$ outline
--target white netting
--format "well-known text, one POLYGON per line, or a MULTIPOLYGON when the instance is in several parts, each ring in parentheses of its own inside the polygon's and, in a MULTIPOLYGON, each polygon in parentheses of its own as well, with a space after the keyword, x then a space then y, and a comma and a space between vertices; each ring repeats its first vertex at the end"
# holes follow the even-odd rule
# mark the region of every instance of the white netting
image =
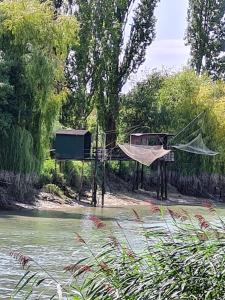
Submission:
POLYGON ((170 150, 165 150, 162 145, 152 146, 136 145, 126 144, 120 145, 122 144, 118 144, 118 145, 123 152, 132 159, 137 161, 144 165, 149 166, 156 160, 164 156, 170 152, 170 150))
POLYGON ((205 155, 214 156, 218 154, 218 152, 215 152, 211 150, 206 146, 204 142, 201 134, 198 135, 198 136, 188 143, 186 144, 181 144, 173 146, 173 147, 182 151, 188 152, 201 155, 205 155))

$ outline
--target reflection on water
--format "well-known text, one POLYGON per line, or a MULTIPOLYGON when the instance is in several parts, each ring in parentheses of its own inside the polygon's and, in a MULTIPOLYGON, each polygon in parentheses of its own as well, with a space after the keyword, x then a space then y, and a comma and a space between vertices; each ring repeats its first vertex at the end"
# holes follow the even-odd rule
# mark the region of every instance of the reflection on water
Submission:
MULTIPOLYGON (((0 212, 0 300, 8 299, 14 287, 24 272, 19 265, 9 254, 12 250, 20 251, 27 255, 29 255, 37 261, 61 281, 65 280, 66 276, 63 271, 63 266, 76 262, 80 258, 85 256, 86 251, 85 247, 78 245, 74 238, 74 232, 77 232, 95 248, 99 252, 99 244, 103 243, 109 229, 117 236, 122 238, 120 230, 114 221, 116 219, 120 220, 120 224, 125 228, 126 234, 135 250, 141 249, 142 241, 137 232, 139 226, 133 219, 132 208, 106 208, 102 209, 98 208, 77 208, 76 210, 72 209, 61 212, 56 211, 44 212, 18 212, 20 213, 4 212, 0 212), (93 228, 93 224, 88 219, 90 215, 96 215, 102 219, 107 225, 107 229, 101 230, 100 231, 93 228)), ((135 207, 144 219, 147 227, 163 226, 164 225, 159 216, 151 214, 148 206, 140 206, 140 208, 135 207)), ((205 209, 197 207, 188 208, 182 207, 191 212, 205 212, 205 209)), ((225 216, 224 206, 221 206, 218 211, 223 216, 225 216)), ((208 216, 209 220, 213 216, 208 216)), ((44 297, 41 299, 49 299, 44 297)))

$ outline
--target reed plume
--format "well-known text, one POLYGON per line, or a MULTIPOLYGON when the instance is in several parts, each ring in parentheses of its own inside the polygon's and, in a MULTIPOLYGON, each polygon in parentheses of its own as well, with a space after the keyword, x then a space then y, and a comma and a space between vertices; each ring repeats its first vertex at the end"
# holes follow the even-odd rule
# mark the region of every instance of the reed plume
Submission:
POLYGON ((10 254, 11 256, 19 262, 23 269, 26 267, 29 267, 29 263, 33 261, 33 259, 29 256, 23 254, 23 253, 15 251, 11 251, 10 254))

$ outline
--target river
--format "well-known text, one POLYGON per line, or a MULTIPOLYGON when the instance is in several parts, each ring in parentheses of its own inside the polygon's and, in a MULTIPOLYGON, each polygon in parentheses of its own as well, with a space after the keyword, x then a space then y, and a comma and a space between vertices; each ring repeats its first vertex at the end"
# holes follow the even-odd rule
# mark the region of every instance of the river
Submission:
MULTIPOLYGON (((134 249, 141 249, 142 243, 141 237, 137 234, 138 224, 134 221, 134 217, 132 211, 132 207, 121 207, 119 208, 84 208, 68 209, 64 211, 46 211, 0 212, 0 300, 9 299, 14 287, 24 272, 19 264, 8 254, 13 250, 20 251, 36 260, 61 282, 65 281, 66 275, 63 271, 63 267, 76 262, 85 255, 85 248, 79 245, 74 237, 74 233, 78 232, 85 240, 89 242, 92 248, 98 250, 108 234, 109 229, 113 231, 116 236, 122 238, 120 229, 114 219, 118 219, 134 249), (105 229, 101 230, 96 230, 93 224, 89 219, 89 215, 95 215, 101 218, 107 225, 105 229)), ((143 218, 147 227, 164 226, 160 217, 155 214, 151 214, 149 206, 134 207, 143 218)), ((200 207, 182 207, 188 209, 191 213, 206 212, 204 208, 200 207)), ((218 211, 221 216, 225 217, 225 206, 220 206, 218 211)), ((43 296, 41 299, 49 299, 48 296, 43 296)), ((207 215, 208 219, 212 219, 212 215, 207 215)), ((20 297, 12 299, 24 299, 20 297)))

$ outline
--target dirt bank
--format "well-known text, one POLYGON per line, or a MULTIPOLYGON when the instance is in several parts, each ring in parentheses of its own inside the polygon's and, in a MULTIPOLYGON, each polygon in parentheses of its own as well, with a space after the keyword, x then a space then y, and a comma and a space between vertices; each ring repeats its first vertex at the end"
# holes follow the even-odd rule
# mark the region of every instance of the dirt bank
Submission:
MULTIPOLYGON (((159 205, 159 204, 170 205, 190 205, 192 206, 201 205, 204 199, 200 198, 185 196, 178 193, 171 193, 168 201, 161 201, 157 200, 153 192, 148 192, 140 190, 136 192, 122 192, 106 193, 104 207, 108 208, 113 207, 142 206, 150 205, 152 203, 159 205)), ((41 193, 32 204, 27 204, 15 202, 13 207, 11 208, 16 209, 20 209, 43 210, 61 210, 70 208, 75 209, 79 207, 91 207, 90 203, 91 201, 91 194, 86 192, 85 196, 81 200, 81 201, 69 199, 62 199, 51 194, 45 193, 41 193)), ((101 196, 99 193, 98 197, 98 207, 101 207, 101 196)))

